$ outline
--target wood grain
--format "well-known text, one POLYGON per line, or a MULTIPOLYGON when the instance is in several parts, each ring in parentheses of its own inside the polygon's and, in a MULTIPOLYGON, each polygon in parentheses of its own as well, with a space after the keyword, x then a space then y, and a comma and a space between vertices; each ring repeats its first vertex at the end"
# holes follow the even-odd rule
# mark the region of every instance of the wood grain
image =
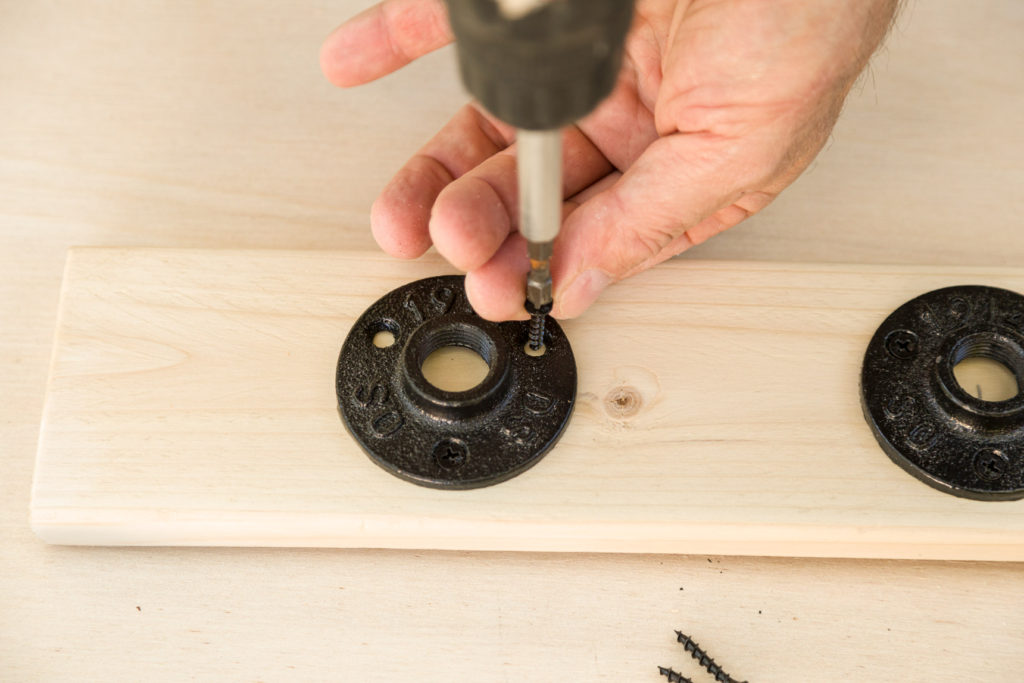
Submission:
POLYGON ((411 279, 448 271, 434 258, 407 264, 370 253, 110 249, 74 250, 68 261, 32 501, 32 526, 46 541, 71 544, 246 545, 699 553, 763 555, 1014 560, 1024 559, 1024 502, 978 503, 938 493, 901 472, 879 449, 860 414, 857 373, 866 342, 887 313, 918 293, 957 283, 980 282, 1024 291, 1024 270, 697 262, 674 262, 613 291, 584 318, 566 323, 580 370, 579 397, 571 425, 553 452, 528 473, 497 487, 465 492, 431 491, 397 480, 373 465, 346 433, 337 416, 332 377, 338 349, 355 318, 380 295, 411 279))

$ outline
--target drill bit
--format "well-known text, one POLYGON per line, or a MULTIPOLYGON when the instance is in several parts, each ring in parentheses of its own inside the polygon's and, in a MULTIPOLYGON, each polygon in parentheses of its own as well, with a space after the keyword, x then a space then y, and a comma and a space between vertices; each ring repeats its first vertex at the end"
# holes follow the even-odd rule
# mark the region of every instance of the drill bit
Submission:
POLYGON ((614 89, 622 62, 625 39, 633 16, 634 0, 446 0, 451 28, 456 39, 459 68, 465 86, 488 112, 517 130, 517 157, 519 188, 519 229, 529 245, 531 265, 526 284, 527 309, 531 315, 529 351, 542 352, 545 336, 544 329, 552 301, 550 261, 552 245, 560 228, 563 202, 561 129, 590 114, 614 89))
POLYGON ((529 346, 532 351, 539 351, 544 344, 544 338, 547 315, 552 308, 553 301, 551 291, 550 261, 552 249, 552 242, 528 242, 528 254, 531 268, 527 280, 527 298, 525 304, 526 310, 531 315, 529 330, 529 346))
POLYGON ((560 129, 538 131, 519 130, 517 134, 517 165, 519 192, 520 231, 527 240, 530 269, 526 282, 526 307, 531 316, 529 347, 536 352, 543 346, 546 317, 552 307, 552 288, 550 266, 553 243, 561 224, 562 202, 562 138, 560 129))

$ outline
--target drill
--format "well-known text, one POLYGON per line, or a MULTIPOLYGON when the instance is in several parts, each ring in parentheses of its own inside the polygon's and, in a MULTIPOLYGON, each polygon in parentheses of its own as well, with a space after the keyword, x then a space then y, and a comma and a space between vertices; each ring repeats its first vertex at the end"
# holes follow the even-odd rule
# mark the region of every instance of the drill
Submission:
POLYGON ((621 63, 624 43, 633 13, 633 0, 446 0, 451 27, 455 36, 460 70, 465 87, 492 115, 517 128, 517 167, 521 234, 527 239, 530 268, 526 283, 526 308, 531 316, 529 347, 536 352, 543 346, 545 320, 552 307, 550 263, 554 241, 560 229, 562 208, 562 128, 589 113, 614 89, 621 63))

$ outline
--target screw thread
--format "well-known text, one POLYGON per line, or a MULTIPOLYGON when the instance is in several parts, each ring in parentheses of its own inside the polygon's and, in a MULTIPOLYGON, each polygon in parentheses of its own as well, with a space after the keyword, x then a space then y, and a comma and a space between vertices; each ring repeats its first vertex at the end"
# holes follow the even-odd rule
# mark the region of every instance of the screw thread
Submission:
POLYGON ((546 313, 538 312, 531 315, 529 326, 529 348, 535 351, 539 350, 543 344, 544 335, 546 324, 546 313))
POLYGON ((677 672, 672 669, 659 666, 658 668, 661 675, 666 677, 669 683, 693 683, 693 680, 677 672))
POLYGON ((698 663, 704 668, 720 683, 739 683, 725 672, 690 636, 686 635, 679 631, 676 631, 677 639, 698 663))

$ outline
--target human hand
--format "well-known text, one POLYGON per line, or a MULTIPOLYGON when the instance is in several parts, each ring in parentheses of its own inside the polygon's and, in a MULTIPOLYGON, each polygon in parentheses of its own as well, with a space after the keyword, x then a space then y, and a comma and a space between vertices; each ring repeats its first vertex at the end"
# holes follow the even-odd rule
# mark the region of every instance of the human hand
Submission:
MULTIPOLYGON (((552 261, 555 317, 573 317, 583 312, 610 283, 629 277, 710 238, 764 208, 807 167, 825 143, 849 91, 891 23, 898 0, 637 0, 634 21, 626 40, 623 67, 613 93, 592 114, 564 131, 564 218, 552 261)), ((524 319, 525 277, 529 267, 524 239, 518 234, 514 130, 470 103, 396 173, 371 208, 373 236, 386 252, 401 258, 417 258, 433 244, 441 255, 466 273, 467 297, 479 315, 492 320, 524 319)), ((443 0, 387 0, 341 25, 322 45, 321 67, 331 82, 344 88, 374 80, 451 41, 443 0)))

